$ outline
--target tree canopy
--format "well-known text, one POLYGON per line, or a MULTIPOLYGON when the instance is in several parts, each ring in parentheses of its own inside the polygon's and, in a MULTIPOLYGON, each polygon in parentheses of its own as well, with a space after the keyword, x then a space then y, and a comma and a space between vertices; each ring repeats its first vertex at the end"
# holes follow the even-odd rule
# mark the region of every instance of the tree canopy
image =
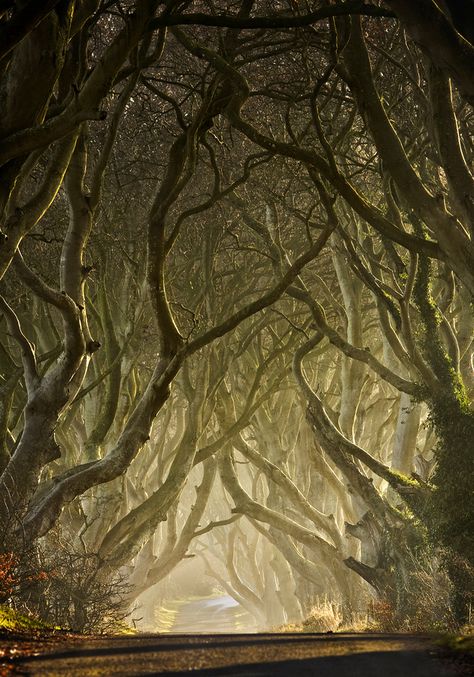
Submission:
POLYGON ((17 583, 0 592, 0 600, 25 600, 46 617, 84 630, 105 618, 100 595, 132 607, 152 587, 157 600, 167 594, 163 582, 190 556, 264 628, 301 620, 323 594, 339 604, 344 625, 371 599, 389 605, 393 627, 406 628, 439 622, 439 605, 446 605, 445 624, 467 622, 473 594, 474 564, 472 297, 474 290, 474 38, 474 2, 384 0, 185 2, 90 0, 0 2, 0 365, 0 562, 15 562, 17 583), (48 573, 55 552, 63 553, 53 575, 48 573))

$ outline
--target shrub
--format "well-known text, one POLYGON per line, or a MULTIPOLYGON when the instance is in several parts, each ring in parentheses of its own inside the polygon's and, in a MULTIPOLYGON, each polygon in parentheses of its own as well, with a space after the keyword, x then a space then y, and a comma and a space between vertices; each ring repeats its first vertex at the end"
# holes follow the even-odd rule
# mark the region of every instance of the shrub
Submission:
POLYGON ((368 606, 368 611, 367 615, 368 619, 368 629, 384 632, 392 632, 397 629, 397 625, 394 608, 388 600, 372 600, 368 606))
POLYGON ((16 556, 11 551, 6 553, 0 553, 0 603, 6 602, 12 595, 18 583, 17 568, 18 561, 16 556))
POLYGON ((15 599, 23 598, 28 595, 31 590, 41 583, 48 579, 48 575, 46 571, 30 562, 23 552, 22 556, 12 552, 0 553, 0 603, 5 603, 15 599))
POLYGON ((95 553, 78 552, 61 544, 56 543, 55 547, 43 545, 42 556, 49 570, 49 575, 42 588, 42 600, 39 612, 42 619, 52 625, 65 627, 77 632, 91 632, 100 633, 111 632, 123 626, 123 621, 128 614, 126 598, 130 586, 114 571, 110 571, 95 553))
POLYGON ((107 632, 123 628, 123 622, 128 613, 126 598, 129 587, 117 573, 108 569, 95 553, 88 553, 66 545, 57 532, 34 547, 21 548, 17 554, 11 551, 0 553, 0 604, 6 604, 12 609, 38 619, 49 626, 66 628, 78 632, 107 632))
POLYGON ((337 630, 342 621, 342 616, 340 606, 336 603, 325 600, 313 606, 307 618, 302 621, 302 630, 305 632, 333 632, 337 630))

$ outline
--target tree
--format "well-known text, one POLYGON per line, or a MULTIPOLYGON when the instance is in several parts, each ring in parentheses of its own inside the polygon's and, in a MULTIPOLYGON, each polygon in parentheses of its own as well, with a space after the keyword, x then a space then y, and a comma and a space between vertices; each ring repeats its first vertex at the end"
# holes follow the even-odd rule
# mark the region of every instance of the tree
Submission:
POLYGON ((472 580, 471 432, 473 291, 472 46, 459 3, 353 2, 311 3, 308 10, 243 1, 235 10, 219 3, 190 10, 178 4, 84 2, 6 3, 0 14, 0 98, 4 112, 0 129, 2 241, 0 465, 0 519, 7 535, 3 551, 20 551, 22 538, 39 544, 56 524, 83 554, 97 556, 105 579, 125 570, 136 583, 129 600, 166 577, 183 558, 212 549, 208 569, 226 584, 262 621, 267 612, 276 624, 307 611, 321 580, 343 607, 345 621, 369 583, 380 597, 389 599, 401 625, 414 605, 417 570, 441 558, 455 588, 454 608, 459 622, 465 620, 472 580), (245 561, 250 547, 271 563, 260 576, 245 561), (215 513, 215 495, 224 490, 226 514, 215 513), (266 585, 274 593, 255 601, 266 585))

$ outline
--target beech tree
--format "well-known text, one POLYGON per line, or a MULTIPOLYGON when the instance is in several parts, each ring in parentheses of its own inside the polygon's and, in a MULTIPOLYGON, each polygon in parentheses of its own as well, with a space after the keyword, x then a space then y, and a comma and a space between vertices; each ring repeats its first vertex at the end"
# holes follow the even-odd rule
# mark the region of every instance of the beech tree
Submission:
POLYGON ((126 575, 132 586, 126 596, 128 604, 167 577, 190 554, 202 559, 209 573, 263 625, 290 622, 307 614, 316 595, 329 590, 347 624, 359 599, 372 594, 390 602, 400 628, 415 614, 419 572, 443 566, 453 589, 452 608, 459 624, 465 621, 472 596, 472 356, 473 230, 472 35, 463 14, 472 2, 310 2, 304 9, 285 2, 197 3, 86 1, 77 2, 5 2, 0 9, 0 159, 1 269, 0 510, 4 552, 39 551, 57 528, 86 556, 95 553, 104 581, 126 575))

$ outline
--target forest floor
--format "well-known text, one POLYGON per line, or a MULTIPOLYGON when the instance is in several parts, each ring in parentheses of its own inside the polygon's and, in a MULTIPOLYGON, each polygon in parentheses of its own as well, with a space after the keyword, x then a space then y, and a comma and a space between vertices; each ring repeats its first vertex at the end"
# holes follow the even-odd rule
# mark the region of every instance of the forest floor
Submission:
POLYGON ((3 651, 2 676, 27 675, 112 677, 134 675, 177 675, 255 677, 301 676, 336 677, 379 677, 384 674, 391 677, 451 677, 472 675, 473 661, 468 656, 440 648, 431 637, 425 636, 394 634, 261 634, 179 635, 175 634, 102 637, 87 637, 53 634, 49 636, 9 637, 0 638, 0 647, 3 651))

